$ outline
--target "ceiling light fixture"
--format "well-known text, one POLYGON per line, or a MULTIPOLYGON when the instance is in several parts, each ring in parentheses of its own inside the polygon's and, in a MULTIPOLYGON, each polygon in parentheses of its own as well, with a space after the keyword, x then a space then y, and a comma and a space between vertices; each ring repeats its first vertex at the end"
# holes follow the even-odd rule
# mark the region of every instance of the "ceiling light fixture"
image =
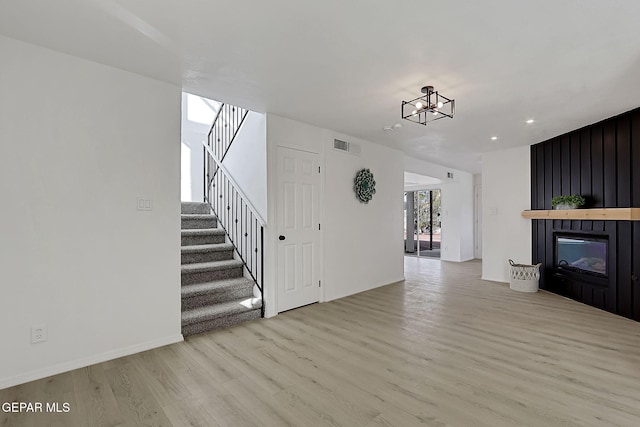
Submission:
POLYGON ((496 136, 492 136, 491 139, 492 140, 494 141, 498 139, 498 137, 496 136))
POLYGON ((424 95, 410 101, 402 101, 401 114, 402 112, 402 118, 410 121, 424 125, 431 121, 437 120, 446 117, 453 118, 455 111, 455 100, 447 98, 434 90, 434 87, 429 85, 422 88, 421 91, 424 95))
POLYGON ((528 124, 530 124, 534 123, 534 119, 530 119, 526 120, 527 125, 528 124))

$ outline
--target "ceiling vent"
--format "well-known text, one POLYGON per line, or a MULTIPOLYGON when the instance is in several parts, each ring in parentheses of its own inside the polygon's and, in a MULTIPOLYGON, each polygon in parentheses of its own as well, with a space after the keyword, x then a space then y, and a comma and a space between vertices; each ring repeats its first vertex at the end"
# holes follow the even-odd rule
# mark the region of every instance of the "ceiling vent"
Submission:
POLYGON ((343 141, 338 139, 334 139, 334 144, 333 146, 335 150, 343 151, 355 155, 360 155, 361 151, 361 145, 355 143, 343 141))

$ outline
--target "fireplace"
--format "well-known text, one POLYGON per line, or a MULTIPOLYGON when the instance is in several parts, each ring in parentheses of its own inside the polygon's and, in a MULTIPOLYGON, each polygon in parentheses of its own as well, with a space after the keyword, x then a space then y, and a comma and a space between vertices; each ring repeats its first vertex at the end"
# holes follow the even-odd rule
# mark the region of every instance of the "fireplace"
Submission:
POLYGON ((540 289, 556 293, 607 311, 640 321, 640 218, 606 219, 596 209, 640 208, 640 145, 640 108, 564 134, 531 146, 531 211, 551 210, 551 202, 554 196, 577 194, 589 197, 588 210, 576 210, 578 217, 561 219, 543 218, 532 219, 532 264, 541 263, 540 289))
POLYGON ((608 236, 602 235, 597 236, 568 233, 554 233, 554 247, 555 269, 561 271, 567 271, 600 278, 608 278, 608 236))
POLYGON ((616 254, 616 238, 610 234, 574 232, 567 230, 554 230, 549 237, 553 238, 553 248, 548 264, 551 269, 545 289, 573 299, 580 302, 613 312, 617 311, 617 283, 615 279, 617 272, 615 258, 616 254))

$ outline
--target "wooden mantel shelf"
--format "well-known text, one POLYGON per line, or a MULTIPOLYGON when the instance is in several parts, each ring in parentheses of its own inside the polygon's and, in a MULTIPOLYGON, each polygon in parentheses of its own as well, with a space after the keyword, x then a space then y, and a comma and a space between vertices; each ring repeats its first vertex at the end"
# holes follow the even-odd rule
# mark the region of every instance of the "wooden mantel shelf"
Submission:
POLYGON ((551 210, 526 210, 522 212, 522 217, 530 219, 566 220, 611 220, 634 221, 640 221, 640 208, 594 208, 592 209, 551 210))

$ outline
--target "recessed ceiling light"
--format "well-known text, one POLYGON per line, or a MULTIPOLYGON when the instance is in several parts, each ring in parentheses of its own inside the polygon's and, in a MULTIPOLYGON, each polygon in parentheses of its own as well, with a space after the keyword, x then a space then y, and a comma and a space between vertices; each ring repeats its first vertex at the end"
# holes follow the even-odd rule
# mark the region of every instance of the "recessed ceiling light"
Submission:
POLYGON ((393 125, 387 125, 383 127, 383 130, 386 131, 391 131, 400 129, 403 126, 399 123, 397 123, 393 125))
POLYGON ((492 136, 491 139, 492 140, 494 141, 498 139, 498 137, 496 136, 492 136))
POLYGON ((530 119, 526 120, 527 125, 528 124, 530 124, 534 123, 534 119, 530 119))

